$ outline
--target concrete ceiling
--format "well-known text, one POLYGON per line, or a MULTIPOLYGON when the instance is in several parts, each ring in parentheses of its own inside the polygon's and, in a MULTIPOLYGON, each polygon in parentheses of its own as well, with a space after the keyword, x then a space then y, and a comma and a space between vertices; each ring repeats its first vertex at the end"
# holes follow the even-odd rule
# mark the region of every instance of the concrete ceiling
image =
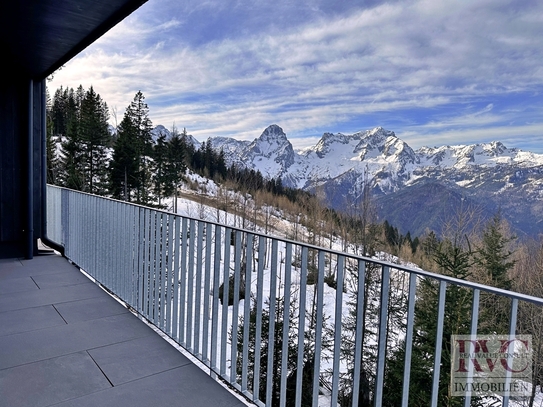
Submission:
POLYGON ((13 64, 16 69, 22 69, 27 75, 36 80, 41 80, 53 72, 72 58, 148 0, 1 0, 0 5, 0 50, 3 63, 13 64))

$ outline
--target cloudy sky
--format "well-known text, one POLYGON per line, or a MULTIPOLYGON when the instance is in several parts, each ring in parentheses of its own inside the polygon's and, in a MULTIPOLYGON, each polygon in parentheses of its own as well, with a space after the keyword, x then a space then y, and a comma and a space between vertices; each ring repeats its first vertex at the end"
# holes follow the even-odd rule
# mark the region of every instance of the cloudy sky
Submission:
POLYGON ((467 144, 498 140, 509 146, 543 154, 543 0, 412 0, 387 1, 373 0, 149 0, 146 4, 57 72, 49 85, 51 94, 60 86, 94 88, 117 114, 118 123, 137 90, 142 90, 154 125, 184 127, 201 142, 211 136, 225 136, 253 140, 270 124, 280 124, 295 147, 311 146, 325 132, 349 134, 379 126, 391 130, 413 147, 467 144))

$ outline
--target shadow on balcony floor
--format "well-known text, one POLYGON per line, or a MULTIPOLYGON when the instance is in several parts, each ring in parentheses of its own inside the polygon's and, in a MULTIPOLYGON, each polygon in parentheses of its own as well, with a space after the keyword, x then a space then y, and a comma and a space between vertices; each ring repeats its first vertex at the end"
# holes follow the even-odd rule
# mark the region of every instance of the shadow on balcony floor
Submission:
POLYGON ((185 406, 189 407, 208 406, 240 407, 244 404, 190 361, 140 320, 88 279, 64 258, 52 254, 37 257, 32 260, 0 259, 0 406, 132 406, 185 406))

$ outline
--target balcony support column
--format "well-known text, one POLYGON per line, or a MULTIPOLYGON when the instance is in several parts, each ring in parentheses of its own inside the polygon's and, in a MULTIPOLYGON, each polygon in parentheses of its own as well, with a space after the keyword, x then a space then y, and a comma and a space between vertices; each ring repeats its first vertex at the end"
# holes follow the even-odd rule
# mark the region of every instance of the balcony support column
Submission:
POLYGON ((33 114, 34 104, 33 100, 34 86, 34 82, 31 78, 29 81, 28 98, 28 111, 27 148, 27 197, 25 235, 25 259, 32 259, 34 252, 34 218, 33 214, 34 204, 34 182, 33 178, 34 174, 33 157, 34 150, 33 135, 33 120, 34 116, 33 114))

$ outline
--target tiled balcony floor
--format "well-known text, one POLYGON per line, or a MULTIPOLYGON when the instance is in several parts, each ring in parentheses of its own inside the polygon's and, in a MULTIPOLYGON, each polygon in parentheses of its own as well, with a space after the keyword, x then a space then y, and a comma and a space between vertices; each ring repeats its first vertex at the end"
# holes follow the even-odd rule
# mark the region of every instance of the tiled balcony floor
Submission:
POLYGON ((240 407, 245 405, 116 301, 87 278, 65 259, 60 256, 51 254, 36 257, 32 260, 0 259, 0 406, 57 406, 61 407, 108 406, 132 406, 240 407))

